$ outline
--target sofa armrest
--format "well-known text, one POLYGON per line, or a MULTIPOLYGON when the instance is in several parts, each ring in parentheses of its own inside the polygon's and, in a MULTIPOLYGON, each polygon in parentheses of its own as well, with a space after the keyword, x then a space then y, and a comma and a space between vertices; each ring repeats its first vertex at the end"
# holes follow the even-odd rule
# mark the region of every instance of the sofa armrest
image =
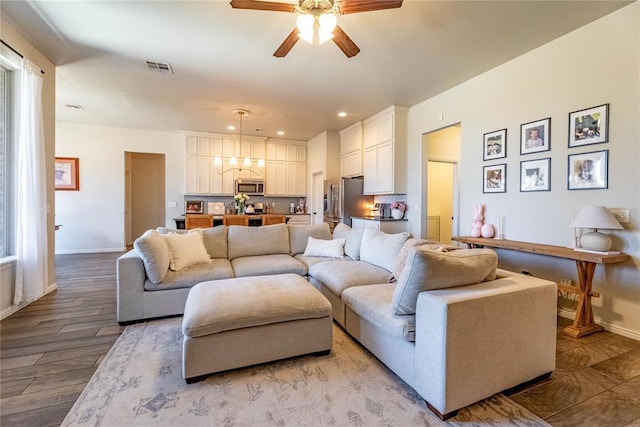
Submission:
POLYGON ((146 278, 146 274, 142 260, 135 250, 132 250, 117 258, 116 288, 117 298, 117 318, 118 322, 123 323, 143 318, 144 311, 143 304, 144 285, 146 278))
POLYGON ((422 292, 418 297, 416 315, 416 390, 443 415, 547 373, 555 370, 556 324, 556 309, 557 287, 555 283, 546 280, 515 274, 492 281, 468 286, 422 292))

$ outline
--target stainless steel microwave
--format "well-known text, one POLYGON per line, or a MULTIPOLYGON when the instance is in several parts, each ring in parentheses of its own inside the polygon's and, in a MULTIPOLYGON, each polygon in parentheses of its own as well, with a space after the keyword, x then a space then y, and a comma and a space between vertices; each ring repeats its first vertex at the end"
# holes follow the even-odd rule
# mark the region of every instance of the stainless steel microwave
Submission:
POLYGON ((235 187, 236 194, 241 193, 245 193, 248 195, 264 195, 264 180, 260 179, 237 179, 235 187))

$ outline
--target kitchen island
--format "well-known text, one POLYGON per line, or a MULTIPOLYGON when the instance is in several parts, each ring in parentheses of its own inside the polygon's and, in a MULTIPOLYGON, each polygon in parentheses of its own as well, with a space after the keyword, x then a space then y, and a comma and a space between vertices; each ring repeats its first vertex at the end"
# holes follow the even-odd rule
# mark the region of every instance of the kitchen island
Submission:
MULTIPOLYGON (((310 214, 306 213, 300 213, 296 214, 286 214, 286 222, 291 224, 302 225, 310 224, 310 214)), ((249 218, 249 226, 262 226, 262 214, 246 214, 249 218)), ((177 229, 185 229, 185 216, 181 216, 173 218, 177 229)), ((213 226, 223 225, 223 215, 214 215, 213 220, 213 226)), ((285 213, 273 213, 277 215, 285 213)))

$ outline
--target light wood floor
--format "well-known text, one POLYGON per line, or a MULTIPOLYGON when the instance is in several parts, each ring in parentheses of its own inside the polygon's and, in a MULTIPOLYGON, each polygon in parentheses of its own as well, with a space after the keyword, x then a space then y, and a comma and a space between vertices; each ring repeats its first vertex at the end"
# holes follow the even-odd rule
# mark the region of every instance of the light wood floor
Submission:
MULTIPOLYGON (((104 357, 118 337, 122 329, 116 322, 115 305, 115 260, 120 253, 99 254, 65 255, 56 257, 56 281, 60 289, 0 322, 0 426, 54 426, 60 424, 104 357)), ((565 337, 560 330, 570 322, 559 317, 557 368, 550 380, 533 386, 509 397, 555 426, 640 426, 640 342, 607 332, 603 332, 579 339, 565 337)))

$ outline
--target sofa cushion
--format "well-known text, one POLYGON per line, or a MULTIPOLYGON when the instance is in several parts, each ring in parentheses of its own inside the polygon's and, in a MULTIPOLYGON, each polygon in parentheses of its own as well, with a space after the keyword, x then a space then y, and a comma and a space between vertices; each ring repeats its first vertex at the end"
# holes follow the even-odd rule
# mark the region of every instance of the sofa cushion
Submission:
POLYGON ((169 247, 165 241, 156 230, 147 230, 145 233, 134 241, 134 247, 136 251, 142 259, 147 276, 152 283, 157 284, 162 282, 166 274, 169 269, 171 258, 169 247))
POLYGON ((202 235, 202 230, 198 229, 194 229, 185 234, 169 233, 161 236, 166 240, 171 257, 170 266, 170 270, 179 271, 193 265, 210 262, 210 258, 205 248, 202 235))
POLYGON ((360 260, 360 250, 364 228, 356 228, 354 229, 343 223, 339 223, 334 229, 333 234, 333 238, 336 239, 345 238, 345 247, 344 249, 345 255, 354 260, 360 260))
POLYGON ((206 264, 198 264, 185 269, 178 272, 169 270, 161 284, 154 284, 149 280, 145 281, 144 288, 148 291, 165 290, 170 289, 189 288, 201 282, 206 281, 234 278, 234 273, 230 262, 226 259, 215 259, 206 264))
POLYGON ((209 255, 212 259, 223 258, 227 258, 228 254, 228 250, 227 237, 228 227, 224 225, 220 225, 215 227, 207 228, 202 228, 203 239, 205 247, 209 255))
POLYGON ((447 251, 459 249, 459 247, 425 239, 419 239, 409 238, 404 244, 395 259, 395 265, 389 280, 390 283, 397 281, 403 271, 409 251, 413 247, 422 247, 426 249, 431 249, 444 252, 447 251))
POLYGON ((307 268, 304 264, 287 254, 275 254, 271 255, 266 255, 242 257, 236 258, 231 261, 235 277, 282 274, 289 273, 297 274, 303 276, 307 274, 307 268))
POLYGON ((295 255, 304 253, 308 242, 308 238, 312 237, 316 239, 329 240, 331 239, 331 232, 328 223, 320 223, 322 224, 304 225, 288 225, 290 252, 291 255, 295 255))
POLYGON ((290 254, 288 230, 286 223, 257 227, 235 226, 228 226, 228 259, 232 260, 236 258, 249 256, 279 254, 290 254))
POLYGON ((386 283, 389 275, 389 271, 363 261, 337 260, 336 261, 319 263, 312 265, 309 269, 309 275, 321 283, 339 297, 345 289, 355 286, 386 283))
POLYGON ((323 262, 339 261, 342 258, 332 258, 324 257, 310 256, 306 256, 302 254, 299 254, 294 256, 295 259, 301 262, 309 269, 312 265, 323 262))
POLYGON ((360 286, 347 289, 342 293, 342 299, 348 307, 361 317, 391 335, 404 338, 408 341, 415 341, 416 320, 414 315, 398 315, 393 312, 391 304, 395 286, 392 284, 375 284, 377 285, 360 286))
POLYGON ((426 290, 447 288, 473 284, 495 279, 498 257, 492 249, 463 249, 447 252, 441 252, 419 247, 410 249, 405 267, 399 278, 393 295, 392 306, 395 314, 414 314, 419 293, 426 290))
POLYGON ((304 252, 304 256, 312 256, 334 258, 344 258, 344 251, 345 239, 339 239, 327 240, 315 239, 309 236, 307 246, 304 252))
POLYGON ((389 234, 373 228, 365 228, 363 234, 360 252, 360 260, 365 261, 380 267, 384 268, 390 272, 394 269, 396 256, 400 251, 405 242, 409 239, 410 234, 405 232, 394 234, 389 234))

